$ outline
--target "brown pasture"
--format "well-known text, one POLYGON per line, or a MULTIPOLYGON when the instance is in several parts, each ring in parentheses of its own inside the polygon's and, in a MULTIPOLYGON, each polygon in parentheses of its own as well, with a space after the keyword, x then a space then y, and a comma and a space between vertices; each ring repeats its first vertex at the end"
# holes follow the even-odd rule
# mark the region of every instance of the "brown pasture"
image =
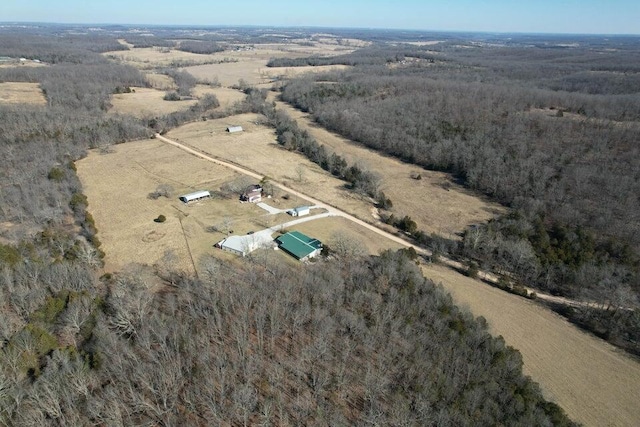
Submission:
POLYGON ((423 268, 425 276, 442 285, 446 291, 450 292, 458 305, 468 307, 474 315, 484 317, 488 322, 491 332, 496 335, 502 335, 507 343, 520 351, 523 357, 524 372, 540 384, 545 397, 559 404, 572 419, 589 426, 640 426, 640 406, 637 401, 640 394, 640 364, 609 344, 580 330, 561 317, 536 303, 508 293, 462 275, 442 266, 432 265, 423 268))
POLYGON ((371 210, 372 202, 363 198, 344 188, 344 182, 334 177, 300 154, 283 149, 277 144, 274 129, 260 124, 265 118, 256 114, 243 114, 222 119, 191 123, 170 131, 167 135, 168 138, 187 144, 215 157, 241 165, 258 173, 265 175, 294 189, 327 202, 361 218, 373 222, 371 210), (227 133, 225 129, 231 125, 243 126, 244 132, 231 134, 227 133))
POLYGON ((138 87, 131 87, 136 92, 117 94, 112 95, 111 100, 112 107, 109 112, 113 113, 131 115, 135 117, 141 118, 168 114, 174 112, 187 109, 192 105, 196 104, 198 100, 169 101, 165 101, 163 98, 167 92, 155 89, 138 87))
MULTIPOLYGON (((238 174, 225 168, 190 155, 181 150, 153 139, 115 145, 108 155, 92 149, 87 157, 77 162, 78 174, 83 184, 83 190, 88 199, 89 210, 95 219, 102 250, 106 253, 105 271, 119 271, 135 264, 159 265, 193 273, 198 270, 198 260, 207 253, 229 261, 237 257, 213 248, 213 245, 227 236, 227 231, 236 235, 260 230, 290 221, 291 217, 284 213, 273 215, 253 204, 240 202, 237 196, 225 198, 219 196, 186 205, 177 199, 182 194, 201 189, 217 191, 224 183, 238 178, 238 174), (159 184, 170 184, 174 189, 172 197, 153 200, 147 197, 159 184), (166 216, 166 223, 157 223, 152 221, 161 214, 166 216), (223 225, 228 222, 228 231, 223 225)), ((305 199, 292 198, 285 200, 274 198, 267 202, 273 206, 286 207, 308 203, 305 199)))
POLYGON ((160 90, 172 90, 177 89, 174 80, 170 77, 166 75, 162 74, 154 73, 146 73, 145 77, 147 81, 151 86, 152 88, 160 90))
POLYGON ((309 131, 319 143, 347 159, 349 163, 356 163, 379 174, 382 180, 381 190, 392 200, 394 206, 392 212, 397 216, 408 215, 416 221, 419 229, 445 237, 456 239, 461 231, 469 225, 486 221, 504 212, 505 208, 470 192, 454 182, 449 174, 429 171, 380 154, 328 131, 312 122, 306 114, 282 102, 277 102, 277 108, 285 111, 293 118, 297 120, 299 126, 309 131), (422 179, 418 180, 412 178, 412 174, 420 174, 422 179))
POLYGON ((328 217, 299 224, 290 228, 316 238, 331 248, 332 242, 339 236, 352 242, 361 248, 363 253, 377 255, 381 252, 387 249, 397 250, 403 248, 401 245, 382 238, 378 234, 373 232, 342 217, 328 217))
POLYGON ((10 82, 0 83, 0 103, 15 104, 46 105, 47 101, 38 83, 10 82))
POLYGON ((112 108, 109 112, 121 114, 126 114, 141 118, 168 114, 177 111, 184 110, 197 103, 197 99, 209 94, 215 95, 219 100, 221 108, 225 108, 238 101, 240 101, 245 97, 242 92, 226 88, 198 85, 191 91, 196 99, 177 101, 166 101, 162 98, 166 95, 166 91, 148 88, 134 87, 135 92, 119 94, 114 94, 111 99, 112 108))
POLYGON ((219 241, 221 235, 207 231, 207 227, 214 226, 226 216, 232 217, 234 232, 245 232, 258 226, 252 223, 265 213, 255 205, 239 203, 237 199, 211 199, 187 205, 177 200, 180 194, 202 189, 216 190, 226 181, 233 179, 238 175, 225 168, 197 158, 161 142, 150 139, 113 146, 113 153, 103 154, 94 150, 85 158, 77 162, 78 173, 89 202, 89 210, 94 217, 103 249, 106 254, 106 271, 117 271, 131 263, 150 264, 169 264, 174 268, 194 273, 192 258, 196 261, 204 253, 213 251, 212 245, 219 241), (175 190, 170 199, 163 197, 153 200, 146 197, 160 184, 170 184, 175 190), (162 214, 168 219, 163 223, 156 223, 152 220, 162 214))

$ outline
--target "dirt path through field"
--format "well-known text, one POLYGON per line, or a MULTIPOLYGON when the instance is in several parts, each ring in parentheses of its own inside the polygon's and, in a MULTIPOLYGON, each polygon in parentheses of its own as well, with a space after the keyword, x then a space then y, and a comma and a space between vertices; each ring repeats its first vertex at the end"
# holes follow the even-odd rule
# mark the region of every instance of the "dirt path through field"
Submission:
POLYGON ((640 363, 603 341, 581 331, 560 316, 533 302, 505 292, 462 275, 442 266, 433 265, 422 267, 425 275, 443 286, 454 298, 457 304, 468 307, 474 315, 485 317, 493 334, 502 335, 507 343, 521 351, 524 363, 524 372, 540 384, 546 398, 557 402, 572 419, 590 426, 640 426, 640 363))

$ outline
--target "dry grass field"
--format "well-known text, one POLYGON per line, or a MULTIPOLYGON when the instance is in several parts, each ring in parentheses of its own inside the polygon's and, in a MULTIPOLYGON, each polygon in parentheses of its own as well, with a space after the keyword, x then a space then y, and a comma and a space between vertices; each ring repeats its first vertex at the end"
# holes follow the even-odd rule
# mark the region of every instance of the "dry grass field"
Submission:
POLYGON ((147 81, 151 86, 152 88, 165 91, 168 90, 172 90, 177 89, 174 80, 170 77, 166 75, 162 74, 154 73, 146 73, 145 77, 147 81))
POLYGON ((112 107, 109 111, 113 113, 131 115, 135 117, 141 118, 160 115, 165 115, 173 112, 187 109, 192 105, 196 104, 198 100, 166 101, 163 98, 167 92, 155 89, 138 87, 131 87, 136 92, 117 94, 112 95, 111 100, 112 107))
POLYGON ((183 68, 188 72, 201 81, 209 81, 215 78, 222 86, 231 86, 237 84, 240 79, 252 85, 259 85, 271 83, 275 78, 286 78, 310 72, 318 73, 327 71, 347 68, 347 66, 339 65, 326 66, 282 67, 266 67, 268 59, 249 59, 236 62, 200 65, 183 68))
POLYGON ((0 103, 16 104, 46 105, 47 101, 38 83, 10 82, 0 83, 0 103))
POLYGON ((190 66, 182 69, 188 72, 200 81, 208 81, 215 79, 223 86, 232 86, 238 83, 241 79, 248 83, 253 85, 263 83, 268 81, 267 76, 261 75, 261 70, 265 68, 268 61, 267 59, 243 59, 242 61, 190 66))
POLYGON ((222 119, 191 123, 170 131, 166 136, 171 139, 190 145, 210 155, 238 164, 282 183, 290 187, 322 200, 364 219, 373 220, 371 213, 371 202, 363 199, 344 188, 344 182, 332 176, 300 154, 284 150, 277 144, 275 134, 272 128, 259 124, 263 118, 255 114, 243 114, 222 119), (240 125, 245 130, 241 133, 229 134, 225 130, 228 125, 240 125))
MULTIPOLYGON (((321 42, 316 42, 311 46, 294 43, 280 43, 249 45, 231 45, 232 49, 212 54, 195 54, 172 49, 150 48, 131 48, 127 51, 105 52, 105 56, 131 65, 141 69, 151 69, 159 67, 166 67, 177 61, 191 64, 183 69, 187 71, 203 82, 217 81, 224 86, 232 86, 242 79, 251 84, 259 84, 270 82, 274 77, 293 75, 304 72, 317 72, 328 69, 324 67, 298 67, 267 68, 266 64, 270 58, 281 57, 331 56, 352 52, 359 45, 355 39, 352 46, 344 46, 337 44, 336 40, 328 39, 321 42)), ((165 88, 166 82, 159 82, 161 90, 165 88)))
POLYGON ((444 267, 433 265, 423 268, 425 276, 444 286, 458 305, 467 306, 474 315, 485 317, 493 334, 503 336, 508 344, 521 351, 524 363, 524 372, 540 384, 546 397, 556 402, 565 409, 571 418, 588 426, 640 426, 640 406, 637 401, 640 394, 640 364, 605 342, 580 330, 561 317, 535 303, 505 292, 464 276, 444 267))
MULTIPOLYGON (((284 213, 272 215, 253 204, 239 202, 237 198, 225 199, 215 198, 184 206, 177 198, 182 193, 200 189, 216 190, 224 183, 238 177, 234 173, 155 140, 144 140, 115 146, 113 153, 103 154, 96 150, 77 163, 78 173, 89 201, 89 210, 94 217, 106 256, 106 271, 117 271, 135 264, 163 265, 192 273, 198 268, 198 261, 205 253, 231 261, 237 257, 213 248, 214 244, 227 236, 222 224, 226 221, 233 234, 241 235, 291 221, 292 217, 284 213), (175 190, 172 198, 148 199, 148 194, 164 183, 172 185, 175 190), (163 223, 156 223, 152 220, 162 213, 168 219, 163 223), (216 227, 221 231, 214 231, 209 227, 216 227), (119 192, 112 189, 128 189, 119 192)), ((401 247, 380 239, 376 234, 352 224, 343 218, 324 218, 297 225, 293 228, 330 243, 335 237, 336 233, 348 237, 362 246, 365 252, 375 254, 388 247, 397 248, 401 247)), ((274 198, 266 202, 273 206, 286 208, 309 203, 303 199, 292 197, 287 200, 274 198)))
POLYGON ((203 55, 180 51, 179 50, 151 47, 149 48, 133 48, 123 51, 110 51, 103 54, 109 58, 117 60, 141 69, 150 69, 158 67, 168 67, 175 61, 188 61, 196 64, 216 60, 212 55, 203 55))
POLYGON ((255 205, 239 203, 237 199, 211 199, 189 205, 185 205, 176 198, 181 194, 199 189, 217 190, 224 182, 237 178, 236 174, 224 168, 199 159, 173 147, 155 140, 144 140, 114 146, 114 151, 106 155, 92 150, 87 157, 77 162, 78 173, 89 202, 89 210, 95 219, 99 237, 106 255, 106 271, 117 271, 131 263, 150 264, 169 264, 173 267, 190 272, 194 271, 189 250, 195 261, 204 253, 214 252, 212 246, 222 237, 206 231, 207 227, 216 225, 226 216, 233 217, 232 227, 236 233, 244 233, 259 226, 257 222, 265 212, 255 205), (160 184, 170 184, 174 189, 173 197, 169 199, 163 197, 153 200, 146 197, 160 184), (167 219, 165 223, 156 223, 152 220, 161 214, 165 215, 167 219))
POLYGON ((232 89, 217 87, 213 87, 206 85, 197 85, 192 92, 196 99, 191 100, 173 101, 165 101, 164 98, 166 91, 148 88, 134 87, 135 92, 118 94, 114 94, 111 99, 112 107, 110 113, 126 114, 141 118, 153 116, 164 115, 177 111, 184 110, 197 103, 197 99, 202 97, 207 94, 212 94, 216 96, 220 103, 220 108, 225 108, 236 102, 241 101, 245 96, 242 92, 232 89))
POLYGON ((420 229, 449 238, 458 238, 457 234, 469 225, 486 221, 504 212, 504 207, 473 194, 454 182, 448 174, 425 170, 365 148, 320 127, 310 120, 306 114, 282 102, 277 102, 277 108, 284 110, 304 129, 306 129, 321 143, 347 159, 351 163, 358 163, 382 176, 381 188, 394 204, 392 211, 396 216, 408 215, 415 220, 420 229), (423 179, 419 180, 411 178, 412 173, 419 173, 423 179))

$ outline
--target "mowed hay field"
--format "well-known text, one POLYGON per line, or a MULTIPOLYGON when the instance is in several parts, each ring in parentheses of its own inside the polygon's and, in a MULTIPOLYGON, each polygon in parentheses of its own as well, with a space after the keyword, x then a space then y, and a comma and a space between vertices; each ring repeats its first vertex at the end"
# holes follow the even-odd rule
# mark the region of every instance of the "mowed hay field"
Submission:
POLYGON ((46 105, 47 101, 40 87, 39 83, 9 82, 0 83, 0 103, 15 104, 46 105))
POLYGON ((373 222, 371 211, 372 205, 371 201, 365 199, 344 188, 344 182, 334 177, 307 159, 303 155, 285 150, 277 144, 274 129, 258 123, 265 119, 258 114, 242 114, 221 119, 196 122, 179 127, 167 133, 167 138, 189 145, 215 157, 241 165, 260 174, 265 175, 294 189, 338 207, 363 219, 373 222), (243 127, 243 132, 230 134, 226 132, 226 126, 239 125, 243 127))
POLYGON ((540 384, 545 396, 559 404, 572 419, 590 426, 640 426, 640 363, 603 341, 580 330, 555 313, 533 302, 500 290, 462 275, 442 266, 433 265, 422 268, 425 276, 442 285, 451 293, 457 305, 467 306, 474 315, 486 318, 493 334, 502 335, 507 343, 522 352, 524 364, 524 372, 540 384))
POLYGON ((454 182, 448 174, 425 170, 379 153, 352 142, 317 125, 304 113, 283 102, 277 101, 277 108, 285 111, 298 122, 300 127, 309 131, 319 143, 347 159, 350 164, 358 163, 380 175, 382 179, 381 190, 394 202, 392 212, 397 216, 409 215, 417 224, 419 229, 453 239, 469 225, 484 222, 505 212, 505 208, 500 205, 473 194, 454 182), (419 173, 423 179, 418 180, 411 178, 412 173, 419 173))

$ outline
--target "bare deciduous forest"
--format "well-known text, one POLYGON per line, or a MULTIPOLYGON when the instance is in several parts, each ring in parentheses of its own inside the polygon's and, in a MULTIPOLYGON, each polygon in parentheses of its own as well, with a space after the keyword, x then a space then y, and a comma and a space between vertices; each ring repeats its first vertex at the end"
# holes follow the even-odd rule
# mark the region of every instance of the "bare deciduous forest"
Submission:
MULTIPOLYGON (((69 35, 64 27, 0 30, 0 56, 36 58, 49 66, 0 68, 0 81, 40 83, 47 106, 0 105, 0 157, 4 162, 0 177, 0 422, 5 425, 484 425, 573 425, 559 406, 544 400, 538 386, 523 374, 520 354, 487 332, 487 323, 454 306, 447 293, 422 277, 410 251, 386 252, 374 257, 344 257, 296 268, 270 261, 271 253, 260 253, 239 267, 209 257, 199 260, 202 276, 196 279, 175 271, 142 269, 100 276, 101 247, 73 164, 89 150, 146 137, 186 122, 219 115, 217 98, 208 95, 187 111, 142 120, 108 113, 110 94, 147 83, 139 70, 109 61, 98 53, 128 47, 118 42, 120 27, 93 36, 69 35)), ((601 301, 604 309, 572 314, 582 322, 595 322, 614 341, 637 343, 638 319, 636 312, 617 308, 634 304, 638 291, 638 169, 635 142, 640 111, 633 46, 619 41, 619 53, 595 61, 588 50, 547 49, 541 39, 522 40, 539 47, 457 47, 463 42, 449 37, 441 45, 418 48, 369 47, 357 52, 353 70, 289 82, 282 91, 283 99, 312 112, 319 123, 366 145, 425 167, 449 171, 470 187, 513 207, 513 214, 467 231, 461 243, 439 241, 439 250, 475 259, 482 267, 501 270, 511 277, 552 291, 601 301)), ((261 92, 248 88, 247 100, 232 110, 261 110, 279 130, 279 143, 292 145, 300 135, 286 118, 269 111, 261 92)), ((371 174, 332 159, 341 176, 362 192, 379 197, 371 174)), ((210 52, 224 47, 221 39, 211 36, 189 41, 182 47, 193 52, 210 52)), ((372 41, 401 41, 402 35, 344 31, 344 37, 368 37, 372 41)), ((250 43, 273 41, 249 28, 235 40, 250 43)), ((181 93, 188 94, 193 82, 183 73, 164 70, 180 82, 181 93)), ((170 30, 158 30, 156 46, 172 46, 170 30)), ((411 229, 417 239, 433 245, 433 240, 411 229)))
MULTIPOLYGON (((578 47, 558 47, 553 41, 521 40, 522 45, 498 40, 473 43, 456 41, 404 51, 391 58, 387 48, 366 47, 367 54, 353 54, 356 59, 379 56, 384 65, 375 60, 349 70, 289 81, 282 90, 282 99, 311 114, 319 124, 364 145, 421 166, 454 174, 462 183, 512 208, 512 213, 489 223, 472 227, 464 233, 462 243, 440 241, 413 229, 413 237, 438 251, 475 260, 479 267, 503 273, 506 280, 534 286, 546 292, 596 302, 600 308, 561 309, 570 319, 634 353, 640 353, 640 318, 635 310, 619 310, 637 306, 640 283, 638 279, 640 240, 640 176, 637 141, 640 124, 639 78, 637 45, 623 37, 602 41, 585 36, 578 47)), ((304 58, 292 61, 289 65, 312 63, 304 58)))

